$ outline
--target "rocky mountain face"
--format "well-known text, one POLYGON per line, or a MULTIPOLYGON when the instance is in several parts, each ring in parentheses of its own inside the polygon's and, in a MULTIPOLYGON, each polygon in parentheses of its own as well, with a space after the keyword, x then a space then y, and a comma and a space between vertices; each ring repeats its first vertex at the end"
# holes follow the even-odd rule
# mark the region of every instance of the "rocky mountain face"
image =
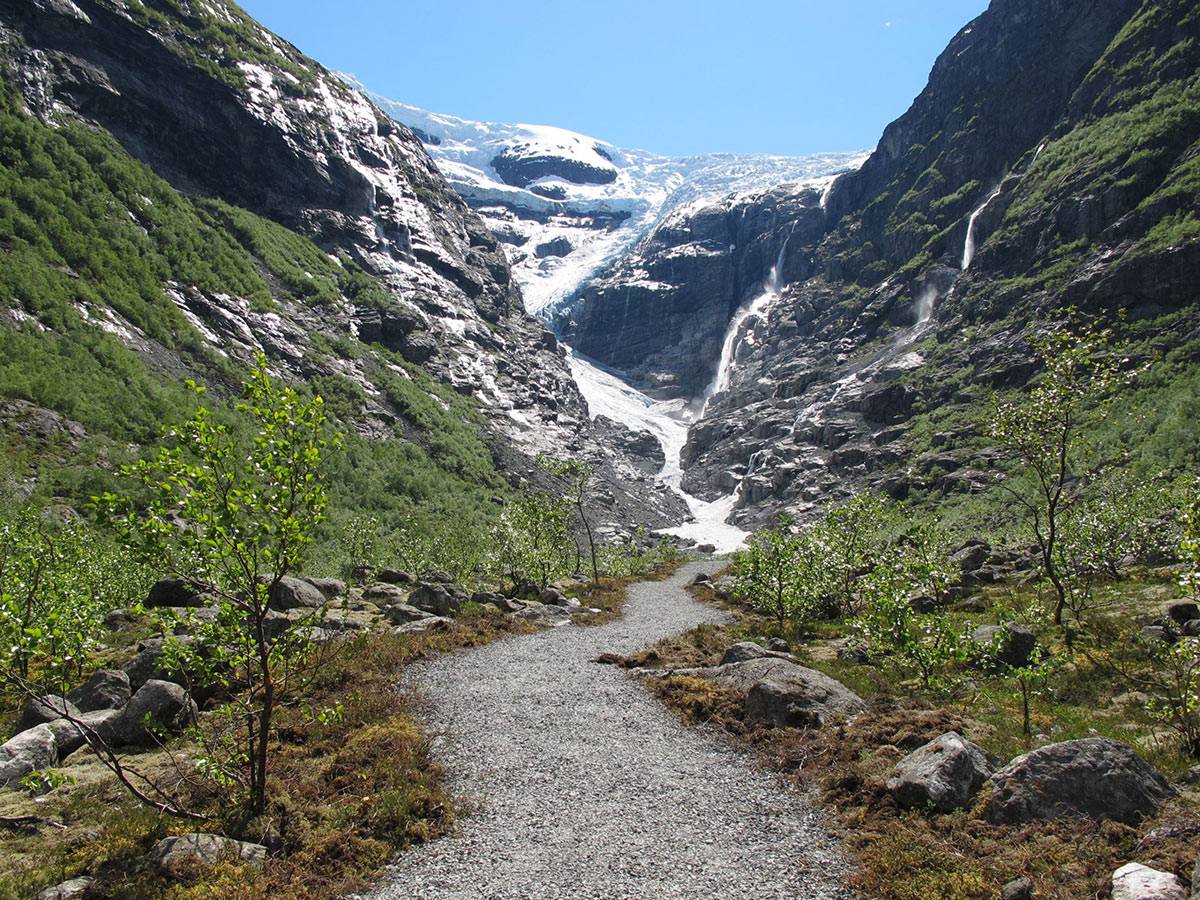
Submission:
POLYGON ((826 218, 817 189, 781 187, 756 193, 734 195, 711 203, 690 204, 667 217, 648 237, 601 274, 585 283, 572 301, 552 318, 558 332, 580 352, 622 371, 654 393, 688 397, 699 396, 715 376, 725 334, 735 310, 761 290, 770 268, 778 262, 782 279, 799 281, 812 275, 811 251, 825 233, 826 218))
POLYGON ((868 484, 897 495, 985 491, 994 482, 996 451, 988 446, 980 415, 992 391, 1019 387, 1036 373, 1027 338, 1072 306, 1115 319, 1123 309, 1126 333, 1162 354, 1189 354, 1198 332, 1196 278, 1200 273, 1200 10, 1188 1, 994 0, 988 10, 961 30, 934 65, 928 85, 907 113, 887 128, 877 149, 860 169, 837 179, 822 200, 809 190, 775 191, 688 211, 665 222, 627 260, 584 289, 578 306, 565 313, 564 330, 575 345, 636 375, 649 388, 694 398, 712 375, 728 323, 737 320, 725 391, 710 399, 683 452, 684 488, 708 500, 736 493, 735 521, 762 523, 784 508, 805 515, 820 501, 868 484), (751 316, 733 317, 758 293, 780 248, 784 287, 751 316))
MULTIPOLYGON (((413 432, 413 414, 384 387, 379 376, 410 378, 400 364, 418 367, 476 403, 486 419, 497 461, 514 477, 535 471, 530 459, 538 452, 578 452, 596 461, 606 487, 600 492, 613 521, 665 523, 679 516, 679 500, 651 486, 629 484, 642 475, 633 461, 594 430, 554 335, 526 313, 504 254, 491 232, 448 185, 416 136, 343 81, 262 28, 231 3, 209 0, 0 0, 0 66, 20 122, 29 117, 54 129, 69 123, 115 139, 110 159, 89 158, 93 173, 111 185, 104 168, 140 164, 167 183, 163 200, 193 209, 233 258, 250 260, 245 278, 227 285, 190 277, 183 255, 173 256, 158 303, 172 323, 163 334, 143 327, 109 304, 76 302, 77 316, 116 335, 146 363, 169 375, 210 374, 202 360, 245 362, 261 350, 280 372, 341 382, 362 404, 352 415, 356 430, 376 438, 413 432), (250 297, 247 283, 267 284, 262 297, 250 297), (190 355, 177 353, 176 342, 196 348, 190 355)), ((129 218, 158 248, 177 249, 147 210, 153 199, 114 193, 107 215, 129 218)), ((0 325, 52 333, 56 325, 19 297, 0 297, 0 325)))

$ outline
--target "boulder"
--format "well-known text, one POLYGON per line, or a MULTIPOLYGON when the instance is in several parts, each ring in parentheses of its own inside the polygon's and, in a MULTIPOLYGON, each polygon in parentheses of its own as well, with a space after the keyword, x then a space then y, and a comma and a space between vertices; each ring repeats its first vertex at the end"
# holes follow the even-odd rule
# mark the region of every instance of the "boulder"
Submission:
POLYGON ((1031 879, 1027 877, 1021 877, 1005 883, 1001 889, 1001 900, 1033 900, 1033 883, 1031 879))
POLYGON ((766 646, 767 651, 786 654, 790 654, 790 646, 784 638, 775 637, 768 640, 766 646))
POLYGON ((1156 813, 1161 803, 1175 793, 1163 777, 1124 743, 1106 738, 1086 738, 1048 745, 1020 756, 992 776, 992 793, 985 812, 986 818, 993 823, 1019 823, 1065 817, 1112 819, 1131 824, 1156 813))
POLYGON ((105 628, 112 631, 116 631, 121 630, 133 624, 137 618, 131 610, 124 608, 118 608, 110 611, 106 614, 103 621, 105 628))
POLYGON ((439 583, 432 584, 422 584, 409 596, 407 601, 410 605, 438 616, 450 616, 456 614, 461 606, 461 600, 450 591, 445 584, 439 583))
POLYGON ((204 605, 204 598, 189 582, 181 578, 167 578, 158 580, 151 588, 144 604, 148 608, 171 607, 196 607, 204 605))
POLYGON ((570 612, 562 607, 537 603, 531 603, 524 608, 512 614, 514 618, 540 625, 554 627, 568 624, 571 620, 570 612))
POLYGON ((321 590, 305 579, 285 575, 271 586, 269 600, 270 609, 284 611, 300 608, 315 609, 324 606, 327 600, 321 590))
MULTIPOLYGON (((160 637, 146 639, 138 643, 136 655, 121 667, 129 679, 131 688, 134 693, 149 680, 155 678, 168 680, 181 677, 181 673, 168 671, 162 664, 165 640, 160 637)), ((176 636, 171 639, 182 644, 190 644, 194 640, 189 636, 176 636)))
POLYGON ((1188 891, 1182 880, 1176 875, 1156 870, 1139 863, 1131 862, 1115 870, 1112 877, 1112 900, 1188 900, 1188 891))
POLYGON ((951 554, 950 560, 957 565, 962 573, 972 572, 981 568, 988 562, 992 551, 989 545, 981 541, 968 541, 951 554))
POLYGON ((418 581, 416 577, 413 573, 407 571, 385 568, 377 571, 375 574, 377 581, 389 584, 414 584, 418 581))
POLYGON ((719 664, 724 665, 742 662, 753 659, 771 656, 771 652, 756 643, 749 641, 741 641, 730 646, 725 652, 719 664))
POLYGON ((557 588, 553 587, 548 587, 540 592, 539 601, 544 604, 556 606, 568 609, 578 609, 582 607, 581 603, 578 599, 570 597, 557 588))
POLYGON ((1200 605, 1191 600, 1180 600, 1168 604, 1165 609, 1166 618, 1175 623, 1182 624, 1194 620, 1200 619, 1200 605))
POLYGON ((1023 667, 1033 662, 1037 649, 1037 637, 1031 629, 1024 625, 1010 623, 1004 626, 996 625, 982 625, 976 628, 972 634, 972 640, 982 648, 996 648, 995 661, 1005 666, 1016 668, 1023 667))
POLYGON ((140 687, 123 710, 115 726, 115 737, 121 744, 142 746, 155 744, 158 732, 178 733, 194 722, 198 711, 195 703, 184 688, 178 684, 152 678, 140 687))
POLYGON ((477 592, 471 596, 471 602, 482 605, 490 605, 503 612, 516 612, 524 608, 525 604, 521 601, 506 597, 501 594, 492 592, 477 592))
POLYGON ((852 691, 836 680, 818 671, 804 667, 777 655, 764 656, 709 668, 682 670, 677 673, 705 679, 746 694, 743 713, 748 720, 780 726, 817 726, 862 712, 866 708, 862 700, 852 691))
POLYGON ((120 746, 116 734, 116 725, 121 716, 121 711, 114 709, 102 709, 93 711, 80 713, 73 721, 66 718, 57 719, 46 724, 54 734, 60 760, 64 759, 87 743, 87 734, 91 732, 109 747, 120 746))
POLYGON ((453 619, 439 616, 427 616, 422 619, 398 625, 392 631, 397 634, 416 633, 432 630, 446 629, 453 625, 453 619))
POLYGON ((390 583, 378 582, 364 586, 362 593, 364 599, 374 603, 378 606, 383 607, 407 602, 410 593, 390 583))
POLYGON ((423 573, 420 579, 421 582, 439 584, 450 585, 454 583, 454 578, 450 573, 440 570, 435 570, 423 573))
POLYGON ((213 834, 193 833, 161 839, 149 853, 149 859, 164 876, 177 879, 185 877, 197 867, 207 866, 222 862, 239 860, 254 866, 261 866, 267 855, 266 847, 260 844, 239 841, 213 834))
POLYGON ((108 709, 118 709, 127 704, 132 695, 131 682, 128 674, 124 670, 102 669, 92 674, 86 682, 69 693, 67 698, 80 710, 85 712, 108 709))
POLYGON ((28 698, 24 702, 21 715, 16 724, 12 733, 16 734, 62 717, 66 715, 78 715, 80 711, 75 705, 66 698, 56 695, 47 694, 28 698))
POLYGON ((949 732, 920 747, 896 764, 887 783, 887 788, 901 808, 931 809, 936 812, 948 812, 968 806, 979 789, 992 773, 984 750, 955 732, 949 732))
POLYGON ((1148 625, 1140 628, 1139 635, 1142 641, 1148 644, 1163 643, 1174 643, 1174 633, 1168 628, 1161 625, 1148 625))
POLYGON ((302 580, 318 590, 324 597, 328 601, 332 601, 346 594, 346 586, 344 582, 339 579, 332 578, 304 576, 302 580))
POLYGON ((390 624, 399 625, 431 618, 430 613, 407 604, 400 603, 387 607, 383 610, 384 617, 390 624))
POLYGON ((35 895, 34 900, 79 900, 85 896, 88 889, 94 881, 89 877, 77 877, 44 889, 35 895))
POLYGON ((34 771, 41 771, 52 767, 58 763, 59 757, 56 739, 53 731, 48 724, 42 724, 18 734, 0 746, 0 787, 15 785, 25 776, 34 771))

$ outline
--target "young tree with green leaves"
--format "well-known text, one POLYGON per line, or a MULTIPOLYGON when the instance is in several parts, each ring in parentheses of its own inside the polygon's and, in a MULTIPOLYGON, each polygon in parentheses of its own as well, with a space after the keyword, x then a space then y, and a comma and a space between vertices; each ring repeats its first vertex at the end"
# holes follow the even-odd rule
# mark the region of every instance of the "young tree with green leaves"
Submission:
POLYGON ((572 459, 556 459, 543 456, 538 460, 548 472, 564 481, 567 488, 566 495, 572 505, 585 532, 589 547, 593 585, 599 582, 599 569, 596 542, 586 509, 586 503, 588 492, 594 473, 592 466, 582 460, 572 459))
POLYGON ((1062 626, 1070 590, 1057 552, 1064 511, 1073 501, 1069 489, 1088 439, 1081 426, 1086 414, 1106 415, 1116 387, 1121 383, 1123 363, 1119 349, 1114 347, 1111 329, 1079 325, 1073 315, 1064 325, 1032 339, 1032 347, 1043 368, 1037 383, 1028 393, 1014 399, 994 398, 992 433, 1031 477, 1034 485, 1032 492, 1010 491, 1025 512, 1039 550, 1043 573, 1052 585, 1054 596, 1052 613, 1054 624, 1062 626))
POLYGON ((911 596, 920 590, 922 580, 918 566, 911 557, 901 554, 891 561, 878 565, 857 583, 862 599, 862 611, 854 623, 855 630, 877 654, 903 670, 915 673, 925 689, 946 685, 951 664, 961 660, 965 639, 940 610, 923 613, 914 608, 911 596))
POLYGON ((0 690, 21 695, 34 688, 41 692, 64 693, 71 679, 78 677, 91 652, 99 645, 106 613, 143 595, 149 580, 147 570, 123 556, 109 538, 80 522, 54 523, 45 512, 29 504, 0 514, 0 690))
POLYGON ((271 601, 283 578, 299 569, 328 502, 322 469, 327 453, 341 442, 328 436, 322 399, 307 399, 269 376, 265 357, 260 356, 236 407, 242 428, 219 423, 203 405, 182 426, 164 431, 164 445, 155 454, 123 470, 139 486, 139 501, 109 493, 98 499, 98 506, 117 527, 131 552, 182 579, 210 599, 216 617, 196 623, 195 643, 171 645, 178 661, 198 678, 223 685, 233 697, 226 711, 240 727, 228 729, 209 768, 227 784, 244 787, 246 812, 254 816, 265 810, 274 715, 308 641, 294 625, 277 632, 268 621, 271 601))
POLYGON ((525 580, 543 588, 556 578, 564 576, 570 571, 570 552, 574 545, 569 528, 569 506, 566 500, 536 489, 525 489, 506 504, 495 530, 493 542, 498 549, 497 559, 504 573, 515 587, 525 580))
POLYGON ((750 538, 747 548, 734 556, 734 593, 755 607, 774 616, 781 623, 798 612, 802 587, 802 575, 799 564, 800 538, 792 532, 790 519, 782 515, 777 527, 761 529, 750 538))
POLYGON ((874 564, 888 537, 898 526, 894 505, 881 495, 871 491, 863 491, 845 502, 828 508, 823 518, 814 528, 813 539, 822 545, 825 558, 825 570, 834 585, 834 593, 844 614, 853 614, 860 608, 856 595, 856 582, 862 574, 874 564))

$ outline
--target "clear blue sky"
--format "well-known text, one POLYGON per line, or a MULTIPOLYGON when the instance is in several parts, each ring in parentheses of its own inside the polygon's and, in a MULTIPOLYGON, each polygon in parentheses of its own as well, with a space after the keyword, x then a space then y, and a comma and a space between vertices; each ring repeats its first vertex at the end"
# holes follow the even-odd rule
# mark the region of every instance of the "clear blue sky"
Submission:
POLYGON ((552 124, 587 133, 620 145, 671 154, 727 151, 793 154, 873 147, 885 125, 904 111, 923 86, 934 59, 958 30, 988 5, 982 0, 570 0, 240 0, 247 12, 330 68, 352 72, 378 93, 425 108, 475 119, 552 124))

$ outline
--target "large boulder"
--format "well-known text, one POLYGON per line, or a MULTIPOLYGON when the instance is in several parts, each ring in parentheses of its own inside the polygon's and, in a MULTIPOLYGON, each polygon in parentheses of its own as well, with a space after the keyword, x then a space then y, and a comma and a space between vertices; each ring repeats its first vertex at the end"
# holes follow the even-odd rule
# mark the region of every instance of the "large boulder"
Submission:
POLYGON ((318 590, 327 601, 332 601, 346 594, 346 586, 344 582, 337 578, 304 576, 302 580, 318 590))
POLYGON ((1165 609, 1166 616, 1170 621, 1181 625, 1190 621, 1200 619, 1200 605, 1191 600, 1180 600, 1168 604, 1165 609))
POLYGON ((181 578, 167 578, 157 581, 151 588, 144 605, 151 608, 168 607, 198 607, 204 605, 204 597, 189 582, 181 578))
POLYGON ((47 727, 54 733, 60 761, 87 744, 89 733, 97 737, 106 745, 110 747, 120 746, 120 741, 117 737, 117 726, 122 714, 121 710, 111 709, 103 709, 81 713, 72 719, 63 718, 47 723, 47 727))
POLYGON ((462 598, 450 590, 450 586, 440 583, 423 583, 408 597, 407 604, 437 616, 447 617, 452 616, 458 612, 462 603, 462 598))
POLYGON ((321 590, 308 581, 300 578, 285 575, 271 586, 269 597, 269 604, 272 609, 283 611, 301 608, 316 609, 326 605, 327 599, 321 590))
POLYGON ((194 722, 198 711, 195 703, 182 686, 163 680, 151 679, 141 686, 123 710, 115 728, 117 740, 122 744, 143 746, 155 744, 159 733, 177 734, 194 722))
POLYGON ((20 733, 0 746, 0 786, 11 786, 19 783, 20 779, 32 772, 45 770, 57 764, 59 760, 58 748, 54 733, 48 724, 42 724, 20 733))
MULTIPOLYGON (((138 642, 136 655, 122 666, 122 670, 129 678, 131 690, 135 692, 151 679, 169 679, 181 677, 182 673, 169 671, 163 661, 166 638, 154 637, 138 642)), ((193 642, 193 637, 180 635, 170 639, 182 644, 189 644, 193 642)))
POLYGON ((1175 793, 1163 777, 1123 742, 1102 738, 1087 738, 1048 745, 1018 757, 991 777, 993 790, 985 812, 987 819, 994 823, 1019 823, 1067 816, 1081 818, 1110 819, 1131 824, 1156 813, 1161 803, 1175 793))
POLYGON ((362 591, 363 599, 372 603, 382 608, 388 606, 407 602, 409 592, 389 583, 377 582, 365 586, 362 591))
POLYGON ((1139 863, 1131 862, 1115 870, 1112 877, 1112 900, 1188 900, 1188 892, 1182 880, 1173 874, 1156 870, 1139 863))
POLYGON ((70 692, 67 697, 80 710, 84 712, 107 709, 118 709, 127 704, 132 695, 131 681, 128 674, 122 670, 103 669, 94 672, 84 684, 70 692))
POLYGON ((743 662, 748 660, 767 657, 772 655, 769 651, 753 641, 741 641, 730 646, 721 658, 720 665, 743 662))
POLYGON ((65 716, 77 716, 80 711, 70 700, 57 695, 48 694, 44 695, 27 697, 23 705, 22 712, 12 732, 16 734, 65 716))
POLYGON ((399 603, 388 607, 383 610, 384 617, 390 624, 399 625, 430 618, 432 614, 407 604, 399 603))
POLYGON ((554 627, 568 624, 571 620, 571 615, 568 609, 552 605, 547 605, 536 602, 532 602, 523 608, 511 614, 514 619, 519 619, 537 625, 554 627))
POLYGON ((979 789, 992 773, 985 753, 981 748, 954 732, 948 732, 916 749, 895 766, 887 783, 887 788, 899 806, 907 808, 930 809, 937 812, 947 812, 968 806, 979 789))
POLYGON ((1005 625, 981 625, 972 632, 972 639, 981 653, 985 653, 993 660, 1003 666, 1015 668, 1022 668, 1035 661, 1038 646, 1037 637, 1031 629, 1024 625, 1010 623, 1005 625), (994 656, 990 655, 994 649, 994 656))
POLYGON ((843 684, 819 671, 807 668, 775 654, 709 668, 682 670, 677 673, 706 679, 745 694, 744 713, 747 720, 782 726, 818 726, 862 712, 866 708, 861 698, 843 684))
POLYGON ((201 833, 191 833, 162 839, 150 850, 149 859, 163 875, 172 878, 184 878, 197 868, 224 862, 239 861, 255 866, 261 866, 267 855, 267 849, 264 845, 239 841, 217 835, 201 833))

